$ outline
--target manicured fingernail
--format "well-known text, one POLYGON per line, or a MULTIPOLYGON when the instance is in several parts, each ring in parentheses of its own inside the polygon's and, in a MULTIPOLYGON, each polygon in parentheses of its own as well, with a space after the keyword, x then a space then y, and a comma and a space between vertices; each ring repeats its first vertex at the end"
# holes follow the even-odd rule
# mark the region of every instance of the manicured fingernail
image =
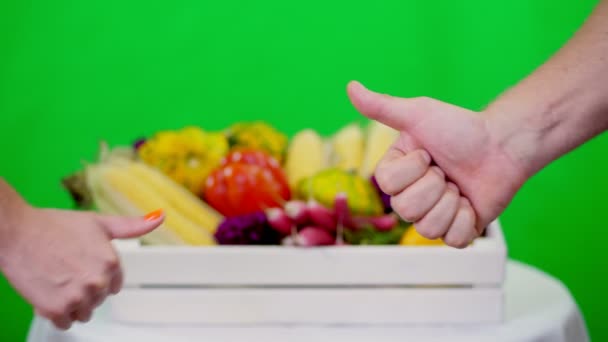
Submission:
POLYGON ((424 150, 422 150, 421 152, 423 159, 427 162, 425 163, 430 164, 431 160, 431 157, 429 153, 424 150))
POLYGON ((156 220, 162 216, 163 212, 163 210, 161 209, 157 209, 145 215, 144 218, 147 221, 152 221, 156 220))

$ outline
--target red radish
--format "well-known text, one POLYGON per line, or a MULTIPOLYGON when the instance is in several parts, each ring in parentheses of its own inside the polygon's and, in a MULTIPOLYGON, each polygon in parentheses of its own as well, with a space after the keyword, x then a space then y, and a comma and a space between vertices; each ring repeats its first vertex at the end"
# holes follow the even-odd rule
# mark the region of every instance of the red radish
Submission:
POLYGON ((350 211, 348 207, 347 195, 344 193, 338 193, 334 199, 334 207, 335 215, 337 220, 336 237, 336 245, 344 245, 343 237, 343 233, 345 225, 350 221, 350 211))
POLYGON ((390 213, 385 215, 376 217, 372 217, 370 218, 370 222, 377 230, 382 231, 388 231, 392 229, 398 224, 398 220, 395 214, 390 213))
POLYGON ((323 228, 332 232, 336 230, 336 224, 337 226, 336 218, 334 212, 330 209, 325 207, 313 199, 308 201, 307 210, 310 220, 318 226, 318 227, 323 228))
POLYGON ((347 197, 345 193, 338 193, 334 200, 334 209, 338 224, 342 224, 343 225, 350 220, 350 211, 348 205, 347 197))
POLYGON ((374 227, 377 231, 388 231, 394 228, 398 223, 397 217, 394 214, 391 213, 380 216, 359 216, 351 217, 345 224, 345 226, 351 229, 355 229, 355 230, 364 228, 366 226, 370 226, 374 227))
POLYGON ((287 237, 283 240, 283 245, 308 247, 333 245, 335 241, 334 237, 326 230, 318 227, 311 226, 307 226, 299 231, 295 237, 291 236, 287 237))
POLYGON ((336 196, 334 200, 334 206, 338 220, 338 224, 345 228, 354 229, 359 229, 363 226, 367 224, 367 221, 361 219, 365 217, 360 217, 352 216, 349 208, 346 194, 341 193, 336 196))
POLYGON ((285 214, 297 225, 302 225, 307 223, 309 218, 306 202, 297 200, 291 200, 286 203, 284 207, 285 214))
POLYGON ((285 213, 282 209, 278 208, 271 208, 266 210, 266 214, 268 221, 269 225, 275 230, 283 235, 287 235, 291 233, 292 228, 293 224, 289 217, 285 213))
POLYGON ((398 223, 397 217, 392 213, 379 216, 352 216, 348 206, 347 197, 345 193, 340 193, 335 196, 334 205, 336 215, 338 219, 338 224, 351 229, 360 229, 370 225, 379 231, 388 231, 394 228, 398 223))

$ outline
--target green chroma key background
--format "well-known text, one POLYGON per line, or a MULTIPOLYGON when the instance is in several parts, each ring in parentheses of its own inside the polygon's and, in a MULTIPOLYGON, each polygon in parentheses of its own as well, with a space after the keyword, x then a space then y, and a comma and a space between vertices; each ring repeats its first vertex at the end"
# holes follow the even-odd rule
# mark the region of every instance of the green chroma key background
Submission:
MULTIPOLYGON (((372 89, 401 96, 428 96, 478 110, 549 57, 570 37, 591 11, 596 1, 515 0, 507 1, 416 1, 412 0, 374 1, 207 1, 189 0, 167 1, 77 1, 0 1, 0 173, 35 205, 70 208, 70 199, 59 183, 61 177, 80 167, 81 160, 93 158, 101 138, 114 145, 129 143, 136 137, 195 123, 209 129, 220 129, 235 121, 264 119, 290 135, 305 127, 313 127, 326 135, 352 120, 362 120, 346 98, 345 87, 350 78, 359 80, 372 89)), ((572 291, 583 311, 595 341, 608 340, 603 318, 608 301, 606 280, 608 225, 606 221, 608 185, 608 135, 603 135, 551 165, 527 183, 502 217, 511 258, 530 263, 561 279, 572 291)), ((1 341, 23 341, 33 313, 31 309, 3 279, 0 283, 1 341)))

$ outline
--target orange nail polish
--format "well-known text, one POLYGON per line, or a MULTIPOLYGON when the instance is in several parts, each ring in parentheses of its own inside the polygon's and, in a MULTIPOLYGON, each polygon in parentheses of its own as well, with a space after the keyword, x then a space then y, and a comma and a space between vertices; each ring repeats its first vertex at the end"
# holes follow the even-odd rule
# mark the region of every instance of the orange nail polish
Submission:
POLYGON ((163 211, 162 209, 158 209, 156 210, 151 212, 145 215, 144 218, 147 221, 153 221, 161 217, 163 213, 163 211))

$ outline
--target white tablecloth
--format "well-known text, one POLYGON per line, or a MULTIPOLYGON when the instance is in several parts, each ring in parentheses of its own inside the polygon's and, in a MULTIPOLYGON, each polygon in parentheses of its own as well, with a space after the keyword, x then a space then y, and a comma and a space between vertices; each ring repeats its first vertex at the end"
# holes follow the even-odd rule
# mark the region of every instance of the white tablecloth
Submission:
POLYGON ((569 292, 560 282, 534 268, 511 260, 507 265, 506 294, 506 321, 500 325, 432 326, 352 326, 334 327, 312 326, 250 327, 210 327, 147 325, 124 325, 109 321, 103 306, 96 312, 93 320, 86 324, 76 324, 67 332, 58 331, 46 320, 36 317, 32 323, 27 342, 96 342, 105 341, 120 342, 124 341, 155 342, 183 342, 190 341, 223 342, 285 341, 298 342, 346 341, 350 342, 365 341, 381 342, 386 341, 485 341, 584 342, 589 340, 584 321, 576 304, 569 292))

